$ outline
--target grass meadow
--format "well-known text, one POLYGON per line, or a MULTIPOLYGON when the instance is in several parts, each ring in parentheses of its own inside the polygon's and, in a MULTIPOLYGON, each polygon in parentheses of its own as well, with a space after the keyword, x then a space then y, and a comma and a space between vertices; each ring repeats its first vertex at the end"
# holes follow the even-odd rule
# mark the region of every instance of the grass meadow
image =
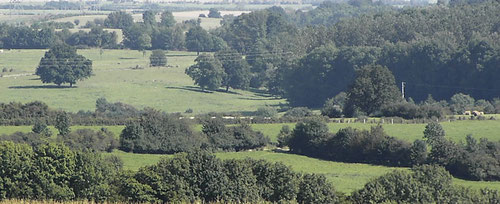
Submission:
POLYGON ((178 52, 172 51, 168 52, 167 57, 169 67, 153 68, 148 67, 150 51, 145 53, 132 50, 105 50, 101 56, 98 49, 83 49, 78 52, 93 61, 94 76, 86 80, 77 83, 76 88, 58 87, 52 84, 44 84, 34 75, 23 76, 34 73, 41 58, 46 50, 12 50, 3 52, 0 57, 0 68, 13 68, 14 72, 0 73, 4 75, 0 80, 0 102, 9 102, 13 101, 26 102, 37 100, 43 101, 51 107, 75 112, 81 110, 95 110, 95 100, 103 96, 111 102, 121 102, 133 105, 138 108, 151 107, 169 112, 183 112, 188 109, 193 109, 194 114, 213 112, 248 111, 254 111, 263 106, 275 106, 286 101, 265 95, 257 91, 250 91, 232 90, 228 93, 219 91, 209 93, 203 92, 195 85, 191 78, 184 73, 185 69, 194 63, 197 53, 187 52, 178 52), (137 66, 143 67, 145 69, 132 69, 137 66))
MULTIPOLYGON (((218 158, 225 159, 243 159, 248 158, 257 159, 261 159, 272 162, 280 162, 290 167, 296 172, 322 174, 334 185, 336 190, 348 194, 363 187, 365 183, 382 175, 390 172, 394 170, 407 170, 407 168, 403 168, 389 167, 355 163, 344 163, 321 160, 299 155, 269 151, 248 151, 244 152, 230 152, 214 153, 218 158)), ((137 170, 141 167, 147 165, 152 165, 158 162, 162 157, 170 157, 173 155, 141 154, 136 154, 119 151, 104 154, 112 154, 121 158, 124 163, 124 169, 131 170, 137 170)), ((500 182, 468 181, 454 178, 454 183, 475 189, 487 188, 500 190, 500 182)))

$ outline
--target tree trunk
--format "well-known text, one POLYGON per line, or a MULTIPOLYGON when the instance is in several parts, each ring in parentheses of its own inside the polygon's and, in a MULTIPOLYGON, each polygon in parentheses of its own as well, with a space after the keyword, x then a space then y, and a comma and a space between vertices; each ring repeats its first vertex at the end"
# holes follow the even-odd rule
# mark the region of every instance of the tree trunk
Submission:
POLYGON ((200 52, 201 51, 197 51, 197 55, 199 56, 200 52))
POLYGON ((72 85, 74 84, 70 82, 70 87, 74 86, 72 85))
POLYGON ((229 90, 229 85, 227 85, 226 88, 226 92, 230 91, 229 90))

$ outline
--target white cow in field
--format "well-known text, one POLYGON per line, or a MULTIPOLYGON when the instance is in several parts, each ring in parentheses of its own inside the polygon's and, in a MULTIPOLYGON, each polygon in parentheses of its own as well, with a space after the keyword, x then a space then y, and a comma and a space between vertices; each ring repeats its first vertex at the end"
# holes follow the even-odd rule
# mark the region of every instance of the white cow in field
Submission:
POLYGON ((3 53, 5 51, 1 49, 0 48, 0 53, 3 53))

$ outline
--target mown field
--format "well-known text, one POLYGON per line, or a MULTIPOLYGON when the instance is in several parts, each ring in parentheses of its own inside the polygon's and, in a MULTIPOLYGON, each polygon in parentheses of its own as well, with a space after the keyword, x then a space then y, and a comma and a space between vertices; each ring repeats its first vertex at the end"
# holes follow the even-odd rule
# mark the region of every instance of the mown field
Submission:
MULTIPOLYGON (((400 168, 380 166, 366 164, 346 163, 327 161, 312 158, 304 156, 285 153, 281 153, 269 151, 249 151, 245 152, 232 152, 216 153, 216 157, 223 159, 242 159, 246 158, 261 159, 273 162, 281 162, 286 165, 291 167, 294 171, 306 173, 313 173, 325 175, 329 181, 333 184, 338 191, 348 194, 363 187, 370 180, 397 169, 402 170, 406 170, 406 168, 400 168)), ((172 155, 137 154, 117 151, 105 154, 112 154, 121 158, 124 162, 124 168, 130 170, 136 170, 143 166, 155 164, 163 157, 169 157, 172 155)), ((488 188, 500 190, 500 182, 489 182, 467 181, 458 179, 454 179, 455 184, 466 186, 475 189, 488 188)))
POLYGON ((75 88, 61 88, 51 84, 44 84, 34 75, 23 76, 34 73, 39 61, 46 50, 10 50, 0 54, 0 68, 12 68, 13 72, 0 73, 4 76, 0 78, 0 102, 9 102, 14 101, 27 102, 37 100, 43 101, 51 107, 75 112, 79 110, 94 110, 96 98, 105 97, 111 102, 121 102, 133 105, 138 108, 151 107, 170 112, 183 112, 188 109, 193 109, 194 114, 213 112, 244 111, 254 111, 261 107, 268 105, 277 105, 286 101, 265 95, 258 91, 236 91, 227 93, 223 91, 209 93, 201 91, 184 72, 186 68, 193 64, 197 54, 189 52, 168 52, 167 57, 169 67, 155 68, 148 68, 150 51, 146 52, 145 56, 143 52, 131 50, 104 50, 102 57, 98 49, 87 49, 77 51, 93 61, 94 76, 86 80, 77 83, 75 88), (131 69, 139 66, 146 69, 131 69))

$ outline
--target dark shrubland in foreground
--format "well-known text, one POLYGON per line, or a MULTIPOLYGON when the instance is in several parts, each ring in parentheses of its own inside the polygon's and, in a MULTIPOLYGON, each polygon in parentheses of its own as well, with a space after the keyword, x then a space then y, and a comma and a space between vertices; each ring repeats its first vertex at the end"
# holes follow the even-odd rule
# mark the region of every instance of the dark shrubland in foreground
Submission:
POLYGON ((221 160, 212 155, 200 151, 176 154, 170 158, 164 158, 157 164, 143 167, 136 172, 121 170, 119 159, 102 157, 98 154, 73 151, 63 145, 54 144, 31 146, 9 142, 0 142, 0 172, 0 200, 9 199, 52 200, 62 201, 77 200, 86 200, 116 202, 146 202, 151 203, 182 202, 247 202, 251 203, 262 202, 323 203, 368 203, 391 202, 426 203, 430 202, 447 203, 468 203, 472 202, 489 203, 499 202, 498 192, 485 189, 479 192, 452 185, 451 176, 443 167, 426 165, 413 167, 411 171, 403 170, 387 174, 368 183, 361 189, 348 196, 337 193, 332 185, 321 175, 296 173, 283 164, 250 159, 236 160, 221 160))

